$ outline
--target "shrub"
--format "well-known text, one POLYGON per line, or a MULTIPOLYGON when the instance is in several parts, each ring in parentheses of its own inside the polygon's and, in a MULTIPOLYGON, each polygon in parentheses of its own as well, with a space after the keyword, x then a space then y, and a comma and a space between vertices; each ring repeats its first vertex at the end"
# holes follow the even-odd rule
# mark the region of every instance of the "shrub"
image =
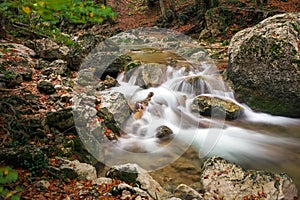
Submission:
POLYGON ((78 24, 84 24, 89 21, 93 23, 102 23, 105 19, 110 18, 116 18, 116 13, 112 11, 111 7, 102 5, 95 4, 94 1, 88 0, 24 0, 20 1, 16 0, 11 0, 0 3, 0 11, 5 14, 3 16, 11 17, 12 21, 16 19, 12 16, 18 15, 20 20, 26 21, 30 23, 38 23, 45 22, 49 23, 53 25, 57 24, 63 18, 68 20, 73 23, 78 24), (22 18, 27 15, 26 19, 22 18))
POLYGON ((18 191, 14 190, 11 190, 11 188, 9 184, 16 182, 18 178, 18 173, 14 170, 9 167, 0 167, 0 197, 2 197, 5 199, 18 200, 21 198, 17 195, 18 191))

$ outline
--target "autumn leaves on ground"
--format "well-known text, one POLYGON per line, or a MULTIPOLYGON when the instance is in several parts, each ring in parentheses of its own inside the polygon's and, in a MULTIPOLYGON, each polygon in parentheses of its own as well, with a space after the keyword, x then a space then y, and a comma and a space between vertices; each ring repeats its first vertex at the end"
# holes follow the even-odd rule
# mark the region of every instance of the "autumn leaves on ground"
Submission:
MULTIPOLYGON (((18 148, 17 152, 4 152, 9 154, 0 153, 0 165, 13 167, 0 168, 0 199, 16 199, 20 196, 25 199, 120 199, 121 193, 111 197, 110 191, 113 187, 122 181, 114 180, 110 183, 97 184, 90 180, 80 180, 79 178, 70 176, 67 172, 56 170, 62 161, 55 156, 61 156, 86 161, 84 149, 79 149, 80 143, 74 127, 69 127, 63 131, 46 127, 43 120, 47 113, 71 106, 72 81, 77 75, 76 70, 69 70, 65 61, 53 63, 52 57, 45 61, 26 49, 19 49, 9 43, 20 43, 35 50, 36 46, 31 41, 48 37, 57 40, 59 44, 66 44, 71 50, 76 48, 76 44, 62 34, 58 36, 59 31, 66 32, 76 38, 89 33, 96 35, 95 43, 122 31, 145 26, 156 26, 170 28, 185 33, 198 40, 203 29, 208 28, 200 4, 199 11, 195 12, 192 0, 186 1, 176 1, 175 12, 176 16, 168 20, 163 19, 158 1, 153 1, 151 5, 141 1, 133 0, 108 0, 107 4, 111 6, 113 11, 117 13, 117 19, 110 18, 101 25, 89 22, 82 25, 63 20, 56 22, 61 26, 52 33, 45 31, 39 32, 6 13, 4 7, 1 11, 0 56, 0 112, 0 148, 10 149, 14 151, 18 148), (31 152, 27 160, 35 162, 17 163, 23 152, 31 152), (40 85, 43 76, 55 76, 49 78, 51 85, 40 85), (41 67, 43 64, 53 66, 47 70, 41 67), (43 91, 53 90, 55 85, 55 95, 43 91), (38 147, 29 150, 26 145, 38 147), (6 155, 14 155, 11 159, 6 155), (14 74, 21 75, 14 78, 14 74), (27 71, 28 67, 34 69, 27 71), (27 56, 32 54, 33 58, 27 56), (15 73, 10 72, 12 68, 15 73), (19 64, 24 64, 25 68, 19 64)), ((274 14, 284 12, 299 12, 300 8, 299 0, 269 0, 267 4, 258 8, 254 0, 220 0, 216 8, 212 8, 213 17, 224 17, 224 29, 217 35, 212 34, 208 35, 203 34, 201 44, 205 45, 213 58, 220 61, 218 65, 221 70, 227 67, 227 46, 233 34, 242 29, 255 24, 257 15, 262 18, 274 14)), ((31 6, 24 6, 23 11, 30 13, 31 6)), ((94 17, 95 13, 89 12, 89 18, 94 17)), ((170 5, 168 0, 165 5, 167 9, 170 5)), ((134 194, 128 199, 135 199, 134 194)), ((15 14, 22 13, 17 10, 15 14)), ((101 22, 100 17, 97 22, 101 22)))

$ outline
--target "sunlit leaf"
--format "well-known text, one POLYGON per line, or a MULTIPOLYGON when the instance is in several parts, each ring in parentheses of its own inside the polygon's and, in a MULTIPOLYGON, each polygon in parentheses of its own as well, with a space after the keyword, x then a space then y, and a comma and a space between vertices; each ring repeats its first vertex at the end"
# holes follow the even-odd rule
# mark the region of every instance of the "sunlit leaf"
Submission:
POLYGON ((22 9, 26 14, 30 14, 31 12, 31 10, 29 6, 24 6, 26 7, 22 7, 22 9))

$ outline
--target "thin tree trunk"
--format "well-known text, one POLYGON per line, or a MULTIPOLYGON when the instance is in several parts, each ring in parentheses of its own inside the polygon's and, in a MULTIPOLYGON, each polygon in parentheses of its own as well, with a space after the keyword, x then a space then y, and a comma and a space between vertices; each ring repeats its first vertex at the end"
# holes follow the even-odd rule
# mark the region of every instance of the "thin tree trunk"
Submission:
POLYGON ((167 19, 166 8, 165 7, 164 0, 159 0, 159 2, 161 10, 162 15, 164 19, 167 19))

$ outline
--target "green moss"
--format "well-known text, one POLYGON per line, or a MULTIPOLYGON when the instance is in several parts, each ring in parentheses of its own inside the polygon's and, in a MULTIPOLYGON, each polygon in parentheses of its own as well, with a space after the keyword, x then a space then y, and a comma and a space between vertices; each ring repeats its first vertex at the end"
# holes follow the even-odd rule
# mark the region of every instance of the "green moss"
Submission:
POLYGON ((297 31, 298 35, 300 35, 300 27, 298 27, 295 23, 291 23, 291 24, 295 31, 297 31))
POLYGON ((237 99, 241 102, 243 102, 250 106, 253 110, 260 112, 264 112, 269 113, 274 115, 278 115, 292 117, 299 117, 300 115, 300 102, 294 102, 290 99, 279 98, 268 96, 267 96, 261 92, 252 90, 253 89, 246 88, 242 86, 238 86, 236 89, 236 95, 237 99))

